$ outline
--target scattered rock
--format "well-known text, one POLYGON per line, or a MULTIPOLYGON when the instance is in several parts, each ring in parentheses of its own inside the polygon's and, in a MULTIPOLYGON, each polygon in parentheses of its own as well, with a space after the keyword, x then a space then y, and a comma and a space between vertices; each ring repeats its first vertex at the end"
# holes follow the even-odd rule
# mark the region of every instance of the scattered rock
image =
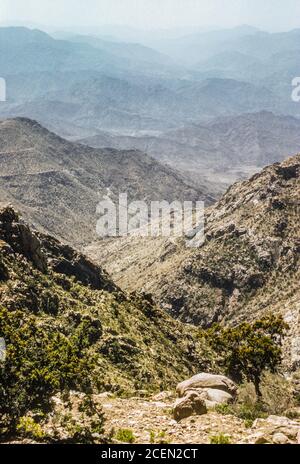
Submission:
POLYGON ((162 401, 167 400, 173 398, 174 395, 173 392, 169 391, 163 391, 165 392, 161 392, 154 396, 153 397, 152 399, 155 401, 162 401))
POLYGON ((287 436, 280 432, 273 434, 273 443, 275 444, 279 444, 283 445, 284 444, 288 444, 289 442, 289 440, 287 436))
POLYGON ((52 237, 47 235, 39 234, 43 252, 48 259, 49 264, 54 271, 61 274, 75 277, 78 281, 84 285, 90 286, 94 289, 98 289, 110 291, 118 291, 117 287, 110 279, 106 273, 102 268, 91 261, 83 255, 79 253, 69 246, 60 243, 59 241, 52 237))
POLYGON ((250 439, 249 443, 260 444, 266 444, 270 443, 270 440, 263 434, 265 433, 259 433, 255 435, 254 435, 251 437, 249 437, 250 439))
MULTIPOLYGON (((264 436, 268 443, 282 444, 293 443, 297 443, 299 432, 300 434, 300 423, 296 421, 291 420, 286 417, 275 416, 271 415, 266 419, 257 419, 254 423, 252 429, 258 429, 258 433, 262 436, 264 436)), ((252 435, 246 439, 248 443, 252 443, 255 436, 256 435, 252 435)))
POLYGON ((280 426, 298 426, 299 428, 299 423, 288 418, 284 416, 280 416, 270 415, 265 421, 273 425, 280 426))

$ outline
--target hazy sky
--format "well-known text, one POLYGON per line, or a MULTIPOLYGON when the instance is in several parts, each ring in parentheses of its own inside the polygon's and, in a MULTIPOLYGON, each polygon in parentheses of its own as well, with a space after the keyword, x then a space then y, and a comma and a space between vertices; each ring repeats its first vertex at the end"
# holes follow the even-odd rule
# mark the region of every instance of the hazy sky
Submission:
POLYGON ((248 24, 271 30, 285 30, 300 27, 300 0, 0 0, 0 22, 18 22, 22 21, 60 27, 70 27, 79 26, 84 27, 97 26, 103 24, 119 24, 149 29, 156 28, 174 28, 190 26, 206 26, 229 27, 241 24, 248 24))

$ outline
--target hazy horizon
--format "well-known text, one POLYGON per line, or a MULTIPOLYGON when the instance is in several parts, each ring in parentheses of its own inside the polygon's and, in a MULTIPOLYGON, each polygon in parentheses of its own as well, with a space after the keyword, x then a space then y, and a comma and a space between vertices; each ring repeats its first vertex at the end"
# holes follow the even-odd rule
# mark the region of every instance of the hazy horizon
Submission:
POLYGON ((93 30, 100 28, 108 30, 123 27, 125 33, 127 28, 134 28, 142 31, 157 30, 177 30, 182 33, 188 32, 189 29, 203 29, 207 30, 237 27, 241 25, 248 25, 272 32, 294 29, 300 27, 300 1, 294 0, 266 0, 263 5, 259 0, 213 0, 209 2, 201 0, 86 0, 84 8, 79 0, 27 0, 25 4, 24 0, 2 0, 0 10, 0 24, 5 25, 15 25, 34 26, 46 29, 51 28, 70 30, 93 30))

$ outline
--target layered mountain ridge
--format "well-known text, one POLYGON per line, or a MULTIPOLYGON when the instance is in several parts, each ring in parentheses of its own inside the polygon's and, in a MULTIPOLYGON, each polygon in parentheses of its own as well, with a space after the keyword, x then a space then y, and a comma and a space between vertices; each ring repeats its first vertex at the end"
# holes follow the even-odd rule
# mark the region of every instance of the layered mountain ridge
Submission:
POLYGON ((62 240, 78 246, 96 239, 96 225, 98 218, 95 210, 99 202, 109 193, 112 200, 118 201, 118 193, 128 193, 128 201, 137 200, 150 201, 164 199, 169 201, 178 200, 206 200, 210 204, 214 199, 210 194, 208 188, 204 186, 202 191, 174 170, 135 150, 95 149, 76 143, 69 142, 48 131, 35 121, 22 118, 0 121, 0 182, 1 202, 11 203, 23 213, 26 220, 42 231, 53 234, 62 240))
POLYGON ((290 116, 279 116, 267 111, 262 111, 258 113, 249 113, 236 116, 220 118, 206 124, 197 124, 189 125, 157 135, 124 136, 103 132, 91 137, 85 138, 80 142, 96 147, 103 147, 110 146, 116 148, 138 149, 146 152, 156 159, 187 173, 196 183, 199 176, 215 182, 220 191, 234 182, 246 178, 263 167, 274 162, 282 161, 290 153, 297 153, 300 149, 300 120, 290 116))

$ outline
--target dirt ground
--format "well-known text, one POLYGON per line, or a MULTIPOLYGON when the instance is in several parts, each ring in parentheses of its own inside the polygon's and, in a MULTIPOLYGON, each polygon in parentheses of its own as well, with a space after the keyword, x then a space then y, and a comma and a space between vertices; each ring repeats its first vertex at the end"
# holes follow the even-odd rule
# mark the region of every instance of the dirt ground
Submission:
POLYGON ((135 443, 142 444, 159 443, 182 444, 186 443, 203 444, 209 444, 212 437, 221 434, 228 436, 231 443, 237 443, 245 438, 248 434, 243 420, 241 420, 233 416, 224 416, 212 411, 207 414, 200 416, 195 416, 185 419, 178 423, 172 418, 172 408, 174 401, 173 399, 165 399, 160 401, 155 398, 148 400, 138 398, 122 399, 114 399, 108 398, 103 401, 103 406, 106 418, 106 431, 109 432, 112 428, 116 431, 123 429, 130 429, 135 437, 135 443))

